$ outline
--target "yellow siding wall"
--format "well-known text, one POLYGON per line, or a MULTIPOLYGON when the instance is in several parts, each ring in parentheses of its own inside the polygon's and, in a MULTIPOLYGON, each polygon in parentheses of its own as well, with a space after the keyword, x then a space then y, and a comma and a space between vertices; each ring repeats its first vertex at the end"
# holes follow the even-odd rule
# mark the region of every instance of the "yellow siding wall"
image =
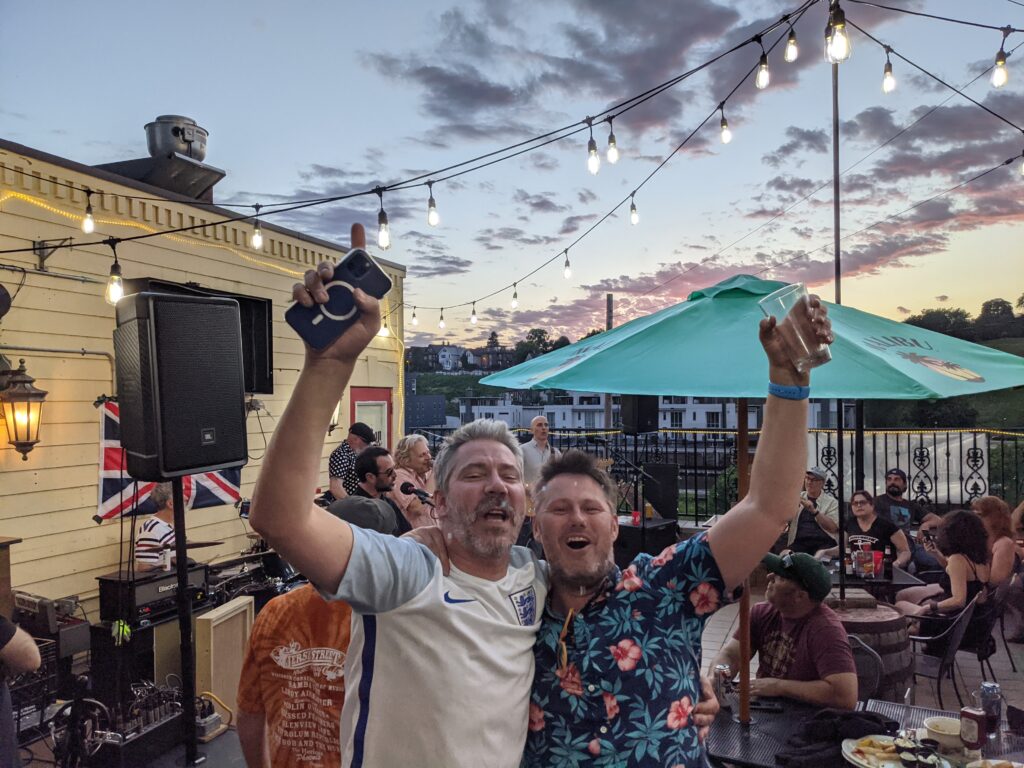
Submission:
MULTIPOLYGON (((0 426, 0 535, 25 539, 12 548, 12 582, 16 588, 50 597, 80 594, 92 620, 97 620, 95 577, 117 569, 121 531, 116 519, 97 525, 92 519, 98 501, 99 411, 92 404, 99 395, 112 393, 114 372, 108 359, 100 355, 1 351, 15 365, 22 356, 38 387, 49 392, 43 410, 41 440, 25 461, 7 443, 4 427, 0 426)), ((302 360, 302 344, 283 320, 291 287, 304 270, 323 260, 337 261, 343 253, 264 229, 264 249, 258 254, 248 247, 249 224, 212 226, 203 233, 162 236, 117 247, 125 278, 146 276, 272 299, 274 303, 274 395, 257 395, 271 414, 248 415, 249 463, 242 471, 242 495, 250 496, 266 443, 288 398, 302 360)), ((34 240, 73 237, 78 241, 115 237, 221 219, 221 215, 170 202, 140 202, 93 194, 96 235, 84 236, 78 225, 85 207, 84 194, 48 183, 54 180, 111 192, 145 195, 135 189, 115 186, 78 172, 6 152, 0 154, 0 249, 27 247, 34 240), (14 173, 12 167, 36 176, 14 173)), ((114 309, 103 301, 104 284, 58 279, 39 274, 33 254, 4 254, 0 262, 28 270, 10 312, 0 322, 0 345, 74 349, 113 353, 114 309)), ((388 324, 399 335, 376 339, 355 371, 352 385, 390 387, 394 393, 393 433, 402 435, 401 363, 401 312, 394 313, 388 324)), ((246 529, 231 505, 188 512, 189 538, 225 541, 219 548, 198 551, 201 561, 237 554, 247 546, 246 529)), ((48 271, 105 281, 112 261, 108 246, 90 246, 56 251, 45 264, 48 271)), ((385 300, 385 309, 401 305, 404 269, 384 266, 396 286, 385 300)), ((346 431, 339 428, 327 441, 321 473, 323 487, 327 485, 327 456, 346 431)), ((2 269, 0 282, 14 295, 24 275, 2 269)), ((350 406, 346 398, 340 411, 345 425, 350 406)))

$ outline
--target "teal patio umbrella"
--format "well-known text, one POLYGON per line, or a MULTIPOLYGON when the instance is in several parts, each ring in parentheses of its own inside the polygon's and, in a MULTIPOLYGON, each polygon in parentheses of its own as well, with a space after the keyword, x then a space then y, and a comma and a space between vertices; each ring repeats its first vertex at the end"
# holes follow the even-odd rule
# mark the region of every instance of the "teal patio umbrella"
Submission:
MULTIPOLYGON (((763 398, 767 388, 768 366, 755 329, 763 316, 757 301, 787 284, 740 274, 689 295, 688 300, 481 379, 481 383, 512 389, 558 389, 629 394, 676 395, 728 398, 763 398)), ((828 399, 936 399, 985 392, 1024 385, 1024 358, 826 301, 836 340, 832 347, 833 361, 812 372, 812 397, 828 399)))

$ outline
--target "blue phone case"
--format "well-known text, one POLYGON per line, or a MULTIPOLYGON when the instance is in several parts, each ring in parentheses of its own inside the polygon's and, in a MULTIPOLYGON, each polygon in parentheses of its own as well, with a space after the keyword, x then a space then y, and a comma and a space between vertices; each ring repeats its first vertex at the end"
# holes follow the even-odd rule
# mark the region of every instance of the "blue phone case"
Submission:
POLYGON ((362 249, 355 248, 350 250, 335 268, 333 280, 326 286, 329 296, 329 302, 308 308, 296 302, 285 313, 285 320, 311 348, 319 350, 328 346, 358 320, 358 312, 351 292, 357 287, 378 299, 382 298, 391 290, 392 282, 372 257, 362 249))

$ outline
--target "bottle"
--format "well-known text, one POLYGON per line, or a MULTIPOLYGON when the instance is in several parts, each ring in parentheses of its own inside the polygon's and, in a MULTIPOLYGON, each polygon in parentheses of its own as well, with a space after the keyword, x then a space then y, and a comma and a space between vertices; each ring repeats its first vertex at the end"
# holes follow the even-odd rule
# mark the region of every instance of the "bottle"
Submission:
POLYGON ((633 526, 639 526, 641 521, 640 518, 640 511, 635 509, 631 511, 632 513, 631 521, 633 526))
POLYGON ((883 560, 883 572, 884 578, 891 581, 893 577, 893 563, 892 550, 890 544, 885 546, 883 560))
POLYGON ((848 550, 845 555, 844 562, 844 572, 847 577, 853 577, 853 566, 852 555, 848 550))
POLYGON ((654 515, 654 508, 650 502, 645 502, 644 509, 644 514, 645 518, 649 520, 653 519, 654 515))
POLYGON ((980 749, 986 742, 986 715, 983 709, 968 706, 961 709, 960 714, 960 738, 966 749, 973 750, 980 749))

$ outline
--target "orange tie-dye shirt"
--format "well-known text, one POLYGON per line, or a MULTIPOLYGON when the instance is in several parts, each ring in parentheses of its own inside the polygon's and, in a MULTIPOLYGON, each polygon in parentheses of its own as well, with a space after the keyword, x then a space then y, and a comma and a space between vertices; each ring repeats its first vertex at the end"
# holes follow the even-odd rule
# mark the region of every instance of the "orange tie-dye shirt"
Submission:
POLYGON ((239 709, 251 713, 263 713, 271 763, 275 768, 339 768, 341 750, 339 740, 340 714, 344 698, 343 662, 349 645, 351 608, 344 602, 325 602, 309 584, 270 601, 259 614, 253 628, 239 684, 237 701, 239 709))

